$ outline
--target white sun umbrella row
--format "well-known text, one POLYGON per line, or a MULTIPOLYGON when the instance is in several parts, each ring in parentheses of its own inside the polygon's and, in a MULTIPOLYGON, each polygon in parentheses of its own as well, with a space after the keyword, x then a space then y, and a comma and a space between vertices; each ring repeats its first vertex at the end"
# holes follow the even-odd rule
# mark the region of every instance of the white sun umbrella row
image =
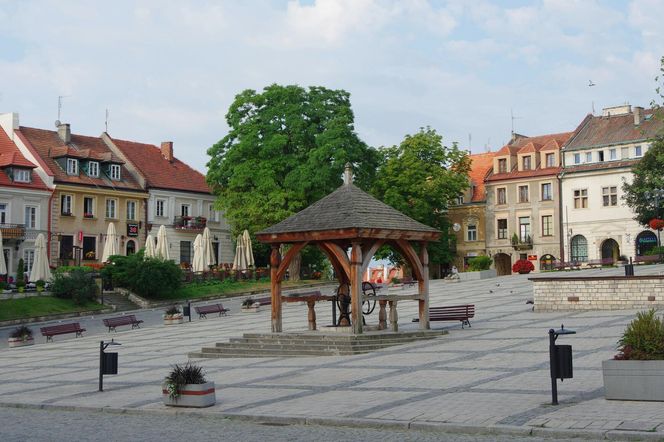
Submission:
MULTIPOLYGON (((50 280, 52 276, 49 265, 46 242, 44 235, 39 233, 35 241, 35 257, 29 277, 29 281, 35 282, 41 280, 46 281, 50 280)), ((0 229, 0 275, 8 274, 8 271, 4 257, 3 249, 2 245, 3 241, 2 236, 2 232, 0 229)))

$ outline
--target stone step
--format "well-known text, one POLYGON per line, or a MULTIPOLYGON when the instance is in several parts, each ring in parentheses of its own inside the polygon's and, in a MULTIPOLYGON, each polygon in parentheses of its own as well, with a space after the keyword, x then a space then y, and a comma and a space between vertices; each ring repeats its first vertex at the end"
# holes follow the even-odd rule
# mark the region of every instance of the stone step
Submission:
POLYGON ((286 347, 293 348, 359 348, 363 347, 382 348, 398 345, 406 344, 422 340, 417 340, 409 339, 407 340, 399 340, 376 342, 359 342, 331 343, 315 341, 288 341, 284 342, 276 341, 250 341, 234 340, 224 343, 216 343, 215 347, 234 348, 250 347, 257 348, 282 348, 286 347))
POLYGON ((299 346, 287 345, 243 345, 239 343, 229 343, 227 344, 218 344, 214 347, 204 347, 202 351, 209 352, 221 352, 239 350, 264 351, 295 351, 308 352, 312 351, 337 353, 340 352, 346 352, 351 353, 355 351, 374 351, 395 346, 395 345, 386 346, 373 344, 346 346, 341 346, 303 345, 299 346))
POLYGON ((229 343, 236 343, 264 345, 270 344, 293 345, 329 345, 327 346, 361 345, 367 343, 382 345, 397 345, 400 343, 405 343, 436 338, 439 336, 433 336, 417 337, 413 336, 399 337, 394 336, 389 339, 363 340, 352 341, 348 340, 337 340, 306 338, 273 338, 269 339, 261 338, 230 338, 229 343))

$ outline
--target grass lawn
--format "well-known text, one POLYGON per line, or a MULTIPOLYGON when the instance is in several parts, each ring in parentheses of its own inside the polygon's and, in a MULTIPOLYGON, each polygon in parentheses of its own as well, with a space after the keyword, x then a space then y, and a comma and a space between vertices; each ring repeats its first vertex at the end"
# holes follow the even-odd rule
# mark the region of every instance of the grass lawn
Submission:
MULTIPOLYGON (((182 287, 177 291, 169 295, 160 297, 159 300, 178 300, 193 299, 206 296, 215 295, 231 296, 254 291, 270 291, 271 283, 268 281, 256 281, 238 282, 227 280, 222 282, 218 281, 212 281, 200 284, 194 283, 188 284, 182 287)), ((298 281, 286 281, 282 282, 282 288, 291 288, 322 281, 319 280, 302 280, 298 281)))
POLYGON ((0 321, 55 314, 69 313, 82 311, 99 310, 105 307, 97 303, 91 302, 80 306, 75 304, 70 300, 62 299, 49 296, 33 297, 17 299, 0 300, 0 321))

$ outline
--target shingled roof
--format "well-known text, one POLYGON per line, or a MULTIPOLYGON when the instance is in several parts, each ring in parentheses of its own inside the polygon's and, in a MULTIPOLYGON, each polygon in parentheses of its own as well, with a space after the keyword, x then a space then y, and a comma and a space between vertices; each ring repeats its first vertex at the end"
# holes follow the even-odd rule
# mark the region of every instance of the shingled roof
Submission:
POLYGON ((401 231, 420 232, 431 234, 440 234, 438 230, 416 221, 366 193, 351 183, 343 185, 333 192, 310 206, 275 225, 257 233, 257 235, 265 235, 287 233, 297 233, 327 231, 333 231, 343 229, 371 229, 401 231))

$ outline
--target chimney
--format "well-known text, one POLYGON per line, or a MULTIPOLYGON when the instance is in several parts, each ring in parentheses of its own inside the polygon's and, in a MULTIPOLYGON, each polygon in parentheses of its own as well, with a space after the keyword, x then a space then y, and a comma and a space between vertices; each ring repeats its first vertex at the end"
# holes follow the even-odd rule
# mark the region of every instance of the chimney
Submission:
POLYGON ((345 163, 344 178, 344 185, 348 186, 349 185, 353 183, 353 175, 352 166, 350 162, 345 163))
POLYGON ((67 144, 71 142, 71 139, 70 124, 62 123, 57 125, 59 138, 65 143, 67 144))
POLYGON ((164 158, 170 162, 173 162, 174 157, 173 156, 173 142, 171 141, 166 141, 161 143, 161 153, 164 158))
POLYGON ((643 111, 644 111, 643 107, 639 107, 635 106, 633 109, 634 123, 634 125, 639 126, 643 118, 643 111))

